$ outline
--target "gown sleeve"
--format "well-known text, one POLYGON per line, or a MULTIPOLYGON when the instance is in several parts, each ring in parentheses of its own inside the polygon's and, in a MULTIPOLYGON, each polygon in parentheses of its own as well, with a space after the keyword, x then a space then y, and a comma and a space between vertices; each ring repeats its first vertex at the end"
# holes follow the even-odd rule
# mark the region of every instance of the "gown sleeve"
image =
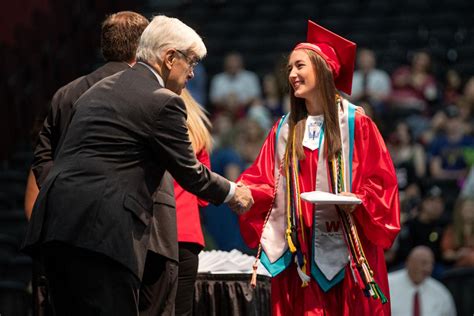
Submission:
POLYGON ((354 149, 353 164, 352 168, 353 172, 352 191, 355 194, 362 200, 362 204, 357 207, 353 214, 364 235, 375 244, 384 248, 390 248, 400 229, 400 210, 399 203, 398 186, 394 168, 391 158, 381 135, 373 121, 365 115, 358 113, 356 115, 354 149))
POLYGON ((258 156, 252 165, 241 174, 237 181, 247 185, 251 191, 254 200, 254 204, 250 210, 239 217, 240 230, 244 241, 250 248, 254 248, 258 246, 266 216, 271 205, 275 183, 274 182, 274 156, 275 138, 278 121, 268 134, 264 143, 258 156))

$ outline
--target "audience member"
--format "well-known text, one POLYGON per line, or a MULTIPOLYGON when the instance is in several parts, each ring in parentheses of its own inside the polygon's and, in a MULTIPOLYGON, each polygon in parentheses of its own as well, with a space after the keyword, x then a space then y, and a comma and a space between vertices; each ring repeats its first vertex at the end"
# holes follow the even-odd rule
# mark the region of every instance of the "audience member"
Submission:
POLYGON ((446 120, 444 126, 443 133, 434 139, 429 149, 430 161, 430 169, 431 175, 434 179, 447 180, 463 180, 467 175, 468 169, 468 165, 465 154, 465 150, 474 146, 474 141, 473 137, 466 135, 461 126, 461 121, 459 109, 455 106, 450 106, 445 109, 446 120))
POLYGON ((258 155, 261 147, 265 139, 268 130, 264 130, 258 123, 258 122, 250 118, 244 118, 238 122, 235 128, 234 146, 239 154, 242 158, 246 167, 250 166, 254 162, 258 155))
POLYGON ((283 93, 279 87, 277 78, 274 74, 270 73, 263 76, 263 94, 262 103, 270 112, 274 121, 282 117, 281 116, 289 111, 289 98, 287 94, 283 93))
POLYGON ((405 190, 409 186, 417 181, 417 179, 422 179, 426 173, 426 157, 424 149, 421 145, 415 142, 410 127, 405 122, 401 121, 396 124, 394 132, 389 136, 388 147, 392 157, 396 171, 399 188, 401 191, 405 190))
POLYGON ((413 55, 411 66, 402 66, 395 71, 392 76, 392 80, 393 90, 391 96, 391 102, 395 110, 401 110, 406 111, 409 113, 421 113, 428 109, 429 103, 433 102, 437 99, 438 95, 436 80, 431 73, 431 57, 427 52, 419 51, 413 55))
POLYGON ((239 116, 243 115, 243 111, 257 99, 261 96, 261 89, 258 76, 253 72, 244 69, 244 65, 243 58, 240 53, 232 52, 225 57, 224 64, 224 72, 217 74, 211 81, 210 92, 210 100, 217 110, 224 110, 229 111, 239 116))
MULTIPOLYGON (((437 186, 433 186, 425 193, 418 209, 418 214, 413 218, 407 221, 402 227, 398 239, 398 246, 396 258, 396 262, 400 263, 405 261, 410 251, 415 247, 421 245, 429 247, 433 251, 437 264, 441 263, 442 257, 440 244, 446 226, 441 220, 445 207, 441 189, 437 186)), ((436 272, 438 276, 443 267, 441 264, 437 268, 436 272)))
POLYGON ((391 91, 391 83, 389 75, 383 70, 376 68, 376 57, 374 52, 369 49, 359 49, 357 61, 358 70, 355 70, 352 85, 352 94, 350 98, 351 101, 357 104, 361 101, 370 102, 374 107, 377 113, 380 114, 383 110, 384 103, 390 95, 391 91))
POLYGON ((441 245, 443 254, 443 259, 449 263, 451 263, 458 267, 474 267, 474 197, 470 196, 471 197, 459 198, 455 206, 453 216, 453 223, 447 227, 446 231, 443 237, 441 245))
POLYGON ((425 246, 416 246, 410 253, 406 261, 406 268, 395 272, 389 273, 388 277, 389 281, 391 302, 391 311, 393 316, 405 316, 409 315, 420 316, 456 316, 456 310, 453 299, 451 294, 444 285, 430 276, 433 270, 434 261, 434 257, 431 249, 425 246))
MULTIPOLYGON (((235 134, 231 119, 229 114, 220 113, 213 124, 213 135, 214 139, 219 139, 218 144, 211 154, 211 165, 213 171, 225 177, 231 181, 235 181, 244 169, 245 165, 241 157, 234 147, 235 134)), ((237 249, 243 252, 248 252, 248 248, 245 246, 238 227, 238 218, 226 204, 216 206, 211 204, 202 210, 203 222, 204 230, 214 242, 217 249, 228 251, 233 249, 237 249)), ((206 242, 206 247, 212 246, 206 242)))
POLYGON ((186 86, 187 89, 194 99, 203 107, 205 107, 207 100, 207 74, 205 69, 202 63, 196 65, 193 71, 195 76, 190 80, 188 82, 186 86))
POLYGON ((461 78, 458 72, 453 69, 449 69, 446 73, 445 77, 443 95, 443 102, 445 105, 452 104, 456 103, 461 95, 461 78))

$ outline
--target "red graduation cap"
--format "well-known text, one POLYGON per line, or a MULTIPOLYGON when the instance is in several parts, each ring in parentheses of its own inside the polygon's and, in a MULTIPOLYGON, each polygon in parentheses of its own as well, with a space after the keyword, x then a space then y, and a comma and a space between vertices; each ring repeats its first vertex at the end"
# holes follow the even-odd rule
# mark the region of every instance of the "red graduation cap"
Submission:
POLYGON ((308 20, 307 42, 298 44, 294 49, 310 49, 322 57, 327 63, 333 72, 336 88, 350 95, 352 88, 352 81, 355 62, 356 48, 356 44, 326 29, 310 20, 308 20))

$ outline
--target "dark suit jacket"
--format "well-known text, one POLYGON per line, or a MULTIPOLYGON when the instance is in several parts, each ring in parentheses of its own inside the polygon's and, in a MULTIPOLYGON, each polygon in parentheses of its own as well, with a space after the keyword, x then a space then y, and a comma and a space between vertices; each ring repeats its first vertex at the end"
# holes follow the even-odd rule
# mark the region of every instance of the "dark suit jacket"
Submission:
POLYGON ((48 241, 57 240, 104 254, 123 264, 141 278, 150 234, 150 220, 153 210, 152 197, 166 169, 188 191, 215 204, 223 203, 230 187, 229 181, 210 171, 196 160, 188 135, 185 106, 181 98, 172 92, 160 86, 154 74, 143 65, 137 64, 132 68, 103 79, 79 98, 75 105, 71 123, 56 153, 54 164, 41 189, 35 205, 25 241, 25 251, 32 251, 39 245, 48 241))
POLYGON ((109 62, 87 75, 80 77, 64 86, 59 89, 52 98, 50 109, 38 137, 38 141, 35 148, 34 154, 33 171, 39 187, 42 185, 52 165, 54 154, 58 146, 62 134, 63 136, 69 125, 72 113, 73 105, 79 97, 97 82, 108 76, 129 68, 128 64, 124 62, 109 62))
POLYGON ((174 193, 174 181, 169 172, 165 172, 157 191, 153 195, 154 204, 153 209, 153 215, 150 232, 149 250, 153 252, 161 255, 177 262, 179 261, 178 247, 177 230, 176 203, 174 193))

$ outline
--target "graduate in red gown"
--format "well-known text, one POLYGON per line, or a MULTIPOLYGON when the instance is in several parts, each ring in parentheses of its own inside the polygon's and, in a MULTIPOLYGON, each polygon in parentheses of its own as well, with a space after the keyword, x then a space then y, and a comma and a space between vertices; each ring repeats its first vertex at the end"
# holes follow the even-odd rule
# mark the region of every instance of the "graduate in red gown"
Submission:
POLYGON ((288 63, 288 79, 290 84, 291 112, 276 123, 269 134, 256 161, 238 179, 250 188, 255 202, 250 211, 240 216, 241 233, 249 247, 259 247, 258 257, 272 275, 272 310, 274 315, 390 315, 390 302, 386 268, 383 250, 390 247, 400 228, 398 190, 393 164, 383 140, 375 124, 361 110, 338 95, 337 89, 350 95, 355 52, 355 44, 309 21, 307 43, 299 43, 290 55, 288 63), (356 197, 363 201, 358 205, 316 205, 300 199, 300 193, 317 190, 356 197))

